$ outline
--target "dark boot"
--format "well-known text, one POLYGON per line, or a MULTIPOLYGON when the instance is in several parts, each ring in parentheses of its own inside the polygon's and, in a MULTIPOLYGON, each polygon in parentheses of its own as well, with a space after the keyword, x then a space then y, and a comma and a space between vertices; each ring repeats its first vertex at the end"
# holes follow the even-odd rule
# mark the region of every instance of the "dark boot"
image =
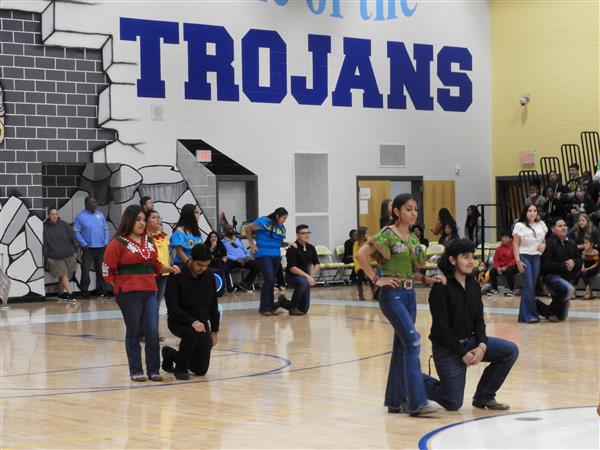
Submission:
POLYGON ((161 351, 163 360, 161 366, 164 371, 169 373, 173 373, 175 369, 174 368, 174 363, 177 357, 178 351, 168 346, 163 346, 161 351))

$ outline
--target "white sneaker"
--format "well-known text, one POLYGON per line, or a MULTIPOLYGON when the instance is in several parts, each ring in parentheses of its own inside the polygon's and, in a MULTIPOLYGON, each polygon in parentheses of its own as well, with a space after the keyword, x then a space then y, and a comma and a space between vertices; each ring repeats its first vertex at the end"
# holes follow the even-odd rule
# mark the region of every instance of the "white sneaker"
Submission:
POLYGON ((409 415, 415 417, 427 416, 442 412, 443 408, 437 403, 433 401, 429 400, 427 403, 419 408, 414 412, 409 415))

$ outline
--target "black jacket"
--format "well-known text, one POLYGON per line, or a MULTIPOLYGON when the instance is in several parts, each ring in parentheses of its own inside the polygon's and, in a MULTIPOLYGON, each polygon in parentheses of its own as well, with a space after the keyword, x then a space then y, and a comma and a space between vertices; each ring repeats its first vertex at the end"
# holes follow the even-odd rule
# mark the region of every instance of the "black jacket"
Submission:
POLYGON ((73 227, 59 218, 55 225, 48 220, 46 220, 43 225, 43 252, 45 261, 49 258, 56 260, 65 259, 75 254, 78 247, 77 240, 75 239, 73 227))
POLYGON ((204 323, 210 321, 211 331, 216 332, 219 330, 219 323, 220 319, 216 289, 216 283, 212 271, 206 270, 197 277, 193 277, 188 267, 184 266, 180 274, 176 275, 170 275, 167 284, 165 295, 168 313, 168 322, 183 325, 191 325, 194 321, 198 320, 204 323))
POLYGON ((475 335, 477 343, 487 343, 480 286, 471 275, 466 278, 465 288, 453 277, 448 278, 447 284, 437 283, 433 285, 429 297, 429 302, 432 319, 431 333, 429 337, 432 342, 454 352, 462 357, 469 350, 458 341, 475 335))
POLYGON ((582 264, 580 253, 574 241, 567 238, 563 241, 553 236, 547 241, 546 248, 541 259, 541 271, 543 275, 550 274, 556 274, 567 280, 571 280, 580 269, 582 264), (575 267, 569 272, 564 263, 571 258, 575 263, 575 267))

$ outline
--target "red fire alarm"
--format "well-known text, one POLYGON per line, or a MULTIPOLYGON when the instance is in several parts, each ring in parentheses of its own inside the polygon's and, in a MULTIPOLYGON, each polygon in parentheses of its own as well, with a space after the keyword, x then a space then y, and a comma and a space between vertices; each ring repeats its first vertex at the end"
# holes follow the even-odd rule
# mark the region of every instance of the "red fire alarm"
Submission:
POLYGON ((197 162, 206 163, 208 163, 212 162, 212 154, 211 150, 197 150, 196 152, 196 156, 197 162))

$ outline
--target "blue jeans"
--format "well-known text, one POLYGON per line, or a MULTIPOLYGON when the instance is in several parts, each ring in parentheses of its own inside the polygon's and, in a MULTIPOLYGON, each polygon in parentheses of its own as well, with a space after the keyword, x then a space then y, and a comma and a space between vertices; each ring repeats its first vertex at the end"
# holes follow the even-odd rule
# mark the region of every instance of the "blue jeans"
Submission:
POLYGON ((305 277, 292 274, 288 272, 287 277, 287 282, 290 286, 294 288, 291 300, 291 308, 298 308, 302 312, 306 313, 309 309, 310 305, 310 286, 308 281, 305 277))
POLYGON ((538 255, 534 255, 520 254, 520 259, 525 265, 525 269, 522 275, 522 286, 521 297, 518 320, 520 322, 528 322, 534 319, 539 319, 539 314, 536 306, 535 291, 537 279, 539 275, 540 269, 541 257, 538 255))
POLYGON ((140 341, 142 334, 145 339, 145 351, 147 375, 159 374, 160 356, 158 329, 158 311, 155 291, 132 291, 125 293, 121 292, 116 295, 116 301, 122 313, 126 328, 125 345, 131 376, 143 374, 140 341))
POLYGON ((420 407, 428 403, 419 359, 420 349, 420 336, 414 325, 416 314, 416 291, 397 288, 382 287, 379 296, 379 304, 382 311, 393 327, 395 332, 394 337, 385 397, 385 406, 392 407, 401 407, 408 412, 414 412, 420 407))
POLYGON ((156 295, 157 299, 157 307, 159 311, 160 309, 160 305, 165 293, 168 276, 158 276, 156 279, 157 287, 157 291, 156 295))
POLYGON ((273 291, 278 271, 280 266, 281 260, 281 256, 274 257, 268 256, 264 256, 255 259, 259 267, 263 277, 263 284, 261 288, 261 297, 260 301, 259 312, 265 313, 268 312, 272 312, 274 305, 274 296, 273 291))
POLYGON ((546 317, 554 314, 561 322, 567 318, 570 304, 570 299, 575 292, 575 288, 568 281, 556 274, 548 274, 543 277, 543 282, 550 292, 552 300, 550 304, 546 306, 543 302, 538 301, 537 306, 541 314, 546 317))
MULTIPOLYGON (((467 366, 462 362, 462 357, 444 347, 434 344, 432 348, 434 361, 439 380, 423 374, 428 398, 435 401, 448 410, 455 411, 461 408, 463 401, 467 366)), ((479 403, 485 403, 495 398, 496 393, 500 388, 518 357, 519 353, 518 347, 514 343, 498 338, 488 337, 488 346, 482 361, 491 363, 485 368, 479 382, 473 400, 479 403)), ((476 337, 472 337, 464 344, 471 350, 477 346, 476 337)))

